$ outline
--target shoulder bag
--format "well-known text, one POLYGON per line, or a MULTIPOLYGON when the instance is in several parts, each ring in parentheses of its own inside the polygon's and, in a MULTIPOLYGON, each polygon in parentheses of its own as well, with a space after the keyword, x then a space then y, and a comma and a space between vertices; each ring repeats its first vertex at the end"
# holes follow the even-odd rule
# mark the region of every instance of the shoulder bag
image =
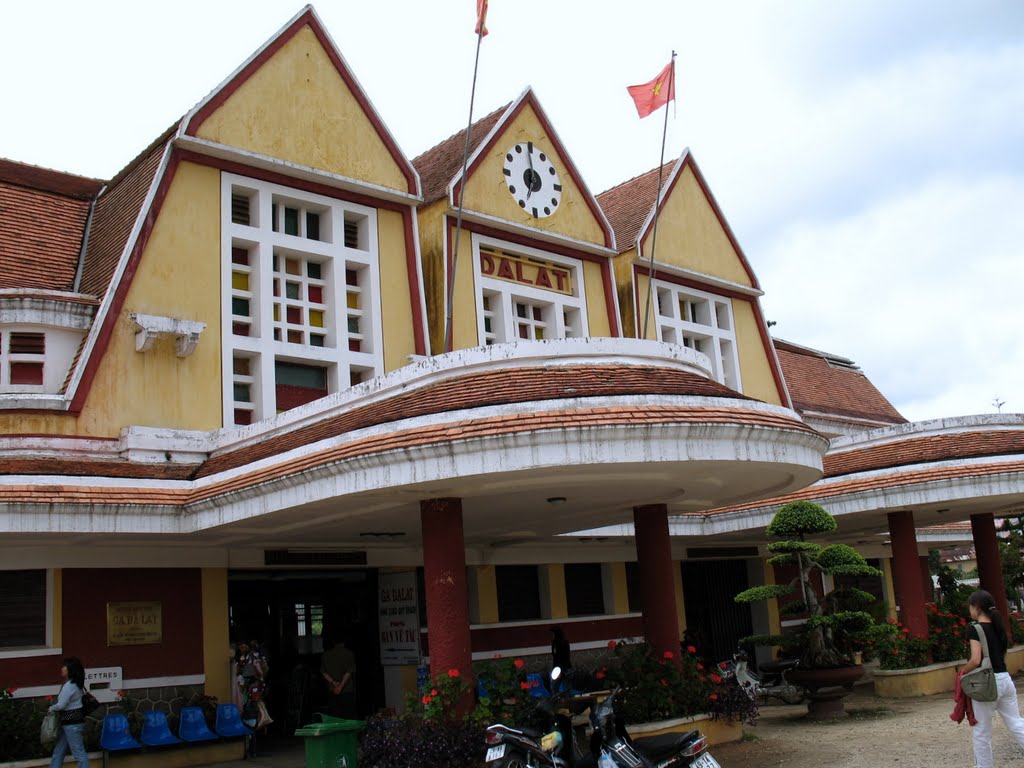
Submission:
POLYGON ((47 712, 44 716, 41 724, 40 733, 40 740, 43 745, 50 745, 57 741, 59 728, 58 716, 56 712, 47 712))
POLYGON ((983 658, 979 667, 962 675, 960 679, 961 688, 968 697, 976 701, 987 702, 994 702, 998 697, 998 691, 994 672, 992 668, 986 634, 983 627, 975 621, 973 625, 978 635, 983 654, 983 658))
POLYGON ((89 715, 99 707, 99 702, 92 693, 84 689, 82 692, 82 707, 85 715, 89 715))

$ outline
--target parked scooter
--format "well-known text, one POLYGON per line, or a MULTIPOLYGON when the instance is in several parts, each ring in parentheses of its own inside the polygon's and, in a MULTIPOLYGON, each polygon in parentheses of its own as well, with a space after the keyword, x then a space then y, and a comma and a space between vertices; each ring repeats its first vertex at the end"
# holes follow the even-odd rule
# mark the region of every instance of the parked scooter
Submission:
POLYGON ((740 685, 754 701, 763 701, 769 698, 777 698, 788 704, 798 704, 804 701, 806 693, 804 688, 790 683, 787 678, 788 673, 799 665, 799 660, 794 659, 760 664, 758 674, 750 670, 748 656, 744 651, 738 650, 734 655, 732 661, 723 668, 726 673, 733 674, 740 685))
MULTIPOLYGON (((552 694, 538 701, 537 710, 544 727, 538 729, 527 727, 513 728, 500 723, 489 726, 485 733, 486 752, 485 761, 487 768, 578 768, 571 717, 560 708, 570 696, 567 692, 552 694)), ((561 668, 555 667, 551 672, 552 687, 561 678, 561 668)), ((574 699, 582 707, 592 706, 593 699, 574 699)))
POLYGON ((630 737, 621 719, 615 717, 614 700, 620 688, 616 688, 607 698, 592 707, 590 717, 594 731, 590 744, 591 756, 588 763, 580 762, 579 768, 587 768, 595 765, 599 768, 720 768, 719 764, 707 750, 707 740, 699 730, 693 730, 681 735, 670 734, 665 736, 646 738, 634 742, 630 737))

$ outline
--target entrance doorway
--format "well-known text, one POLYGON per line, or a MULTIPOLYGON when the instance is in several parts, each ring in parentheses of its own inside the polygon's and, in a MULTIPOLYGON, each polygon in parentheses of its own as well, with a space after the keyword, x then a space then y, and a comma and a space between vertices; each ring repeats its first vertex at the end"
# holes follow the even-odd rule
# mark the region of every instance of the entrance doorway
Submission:
POLYGON ((373 569, 335 571, 291 571, 281 570, 235 571, 229 573, 228 592, 230 635, 232 642, 258 641, 269 663, 267 706, 275 723, 271 728, 283 734, 292 734, 295 726, 311 722, 313 712, 326 712, 327 690, 320 674, 320 656, 338 639, 343 639, 355 656, 357 708, 360 717, 369 716, 384 706, 384 677, 380 657, 377 611, 377 572, 373 569))
POLYGON ((740 639, 753 634, 751 612, 748 606, 735 603, 733 597, 748 587, 747 562, 743 560, 688 561, 681 562, 686 620, 686 640, 698 648, 698 653, 708 661, 716 663, 731 657, 737 648, 740 639))

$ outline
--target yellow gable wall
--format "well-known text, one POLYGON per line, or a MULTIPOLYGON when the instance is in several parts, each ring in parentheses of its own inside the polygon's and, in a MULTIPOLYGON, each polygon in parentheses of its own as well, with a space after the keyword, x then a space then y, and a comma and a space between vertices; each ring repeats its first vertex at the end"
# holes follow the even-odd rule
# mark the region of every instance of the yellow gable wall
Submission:
POLYGON ((402 215, 398 212, 380 209, 378 213, 378 232, 383 339, 384 343, 384 367, 386 372, 408 365, 408 355, 416 353, 413 317, 410 299, 410 277, 407 265, 404 225, 402 215))
POLYGON ((80 416, 15 414, 3 419, 6 424, 17 423, 18 432, 116 437, 124 426, 134 425, 206 430, 221 426, 220 261, 219 243, 220 187, 218 170, 182 161, 170 186, 80 416), (174 338, 160 337, 150 350, 140 353, 135 350, 135 326, 128 316, 134 312, 199 321, 208 324, 192 356, 177 358, 174 338))
MULTIPOLYGON (((682 171, 660 213, 655 257, 656 261, 693 270, 751 287, 752 282, 718 218, 698 182, 691 167, 687 165, 682 171)), ((652 233, 649 229, 643 244, 645 258, 649 259, 652 233)))
POLYGON ((407 192, 408 184, 399 167, 311 29, 307 25, 299 31, 232 94, 200 127, 197 134, 201 138, 407 192))
POLYGON ((587 204, 586 195, 569 175, 566 163, 555 151, 554 144, 543 128, 531 106, 527 104, 506 128, 489 153, 472 172, 465 193, 464 208, 514 222, 568 236, 575 239, 605 246, 605 236, 598 220, 587 204), (529 140, 552 159, 558 173, 562 187, 562 195, 557 211, 547 218, 535 218, 517 204, 505 183, 504 169, 505 155, 513 145, 529 140))

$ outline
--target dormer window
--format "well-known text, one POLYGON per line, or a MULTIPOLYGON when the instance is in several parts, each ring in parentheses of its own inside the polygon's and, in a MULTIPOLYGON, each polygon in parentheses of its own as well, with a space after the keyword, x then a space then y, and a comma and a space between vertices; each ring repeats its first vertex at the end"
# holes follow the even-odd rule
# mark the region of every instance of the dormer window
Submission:
POLYGON ((31 391, 35 388, 42 388, 45 382, 44 369, 46 346, 45 333, 20 331, 6 331, 0 335, 0 386, 6 391, 31 391))

